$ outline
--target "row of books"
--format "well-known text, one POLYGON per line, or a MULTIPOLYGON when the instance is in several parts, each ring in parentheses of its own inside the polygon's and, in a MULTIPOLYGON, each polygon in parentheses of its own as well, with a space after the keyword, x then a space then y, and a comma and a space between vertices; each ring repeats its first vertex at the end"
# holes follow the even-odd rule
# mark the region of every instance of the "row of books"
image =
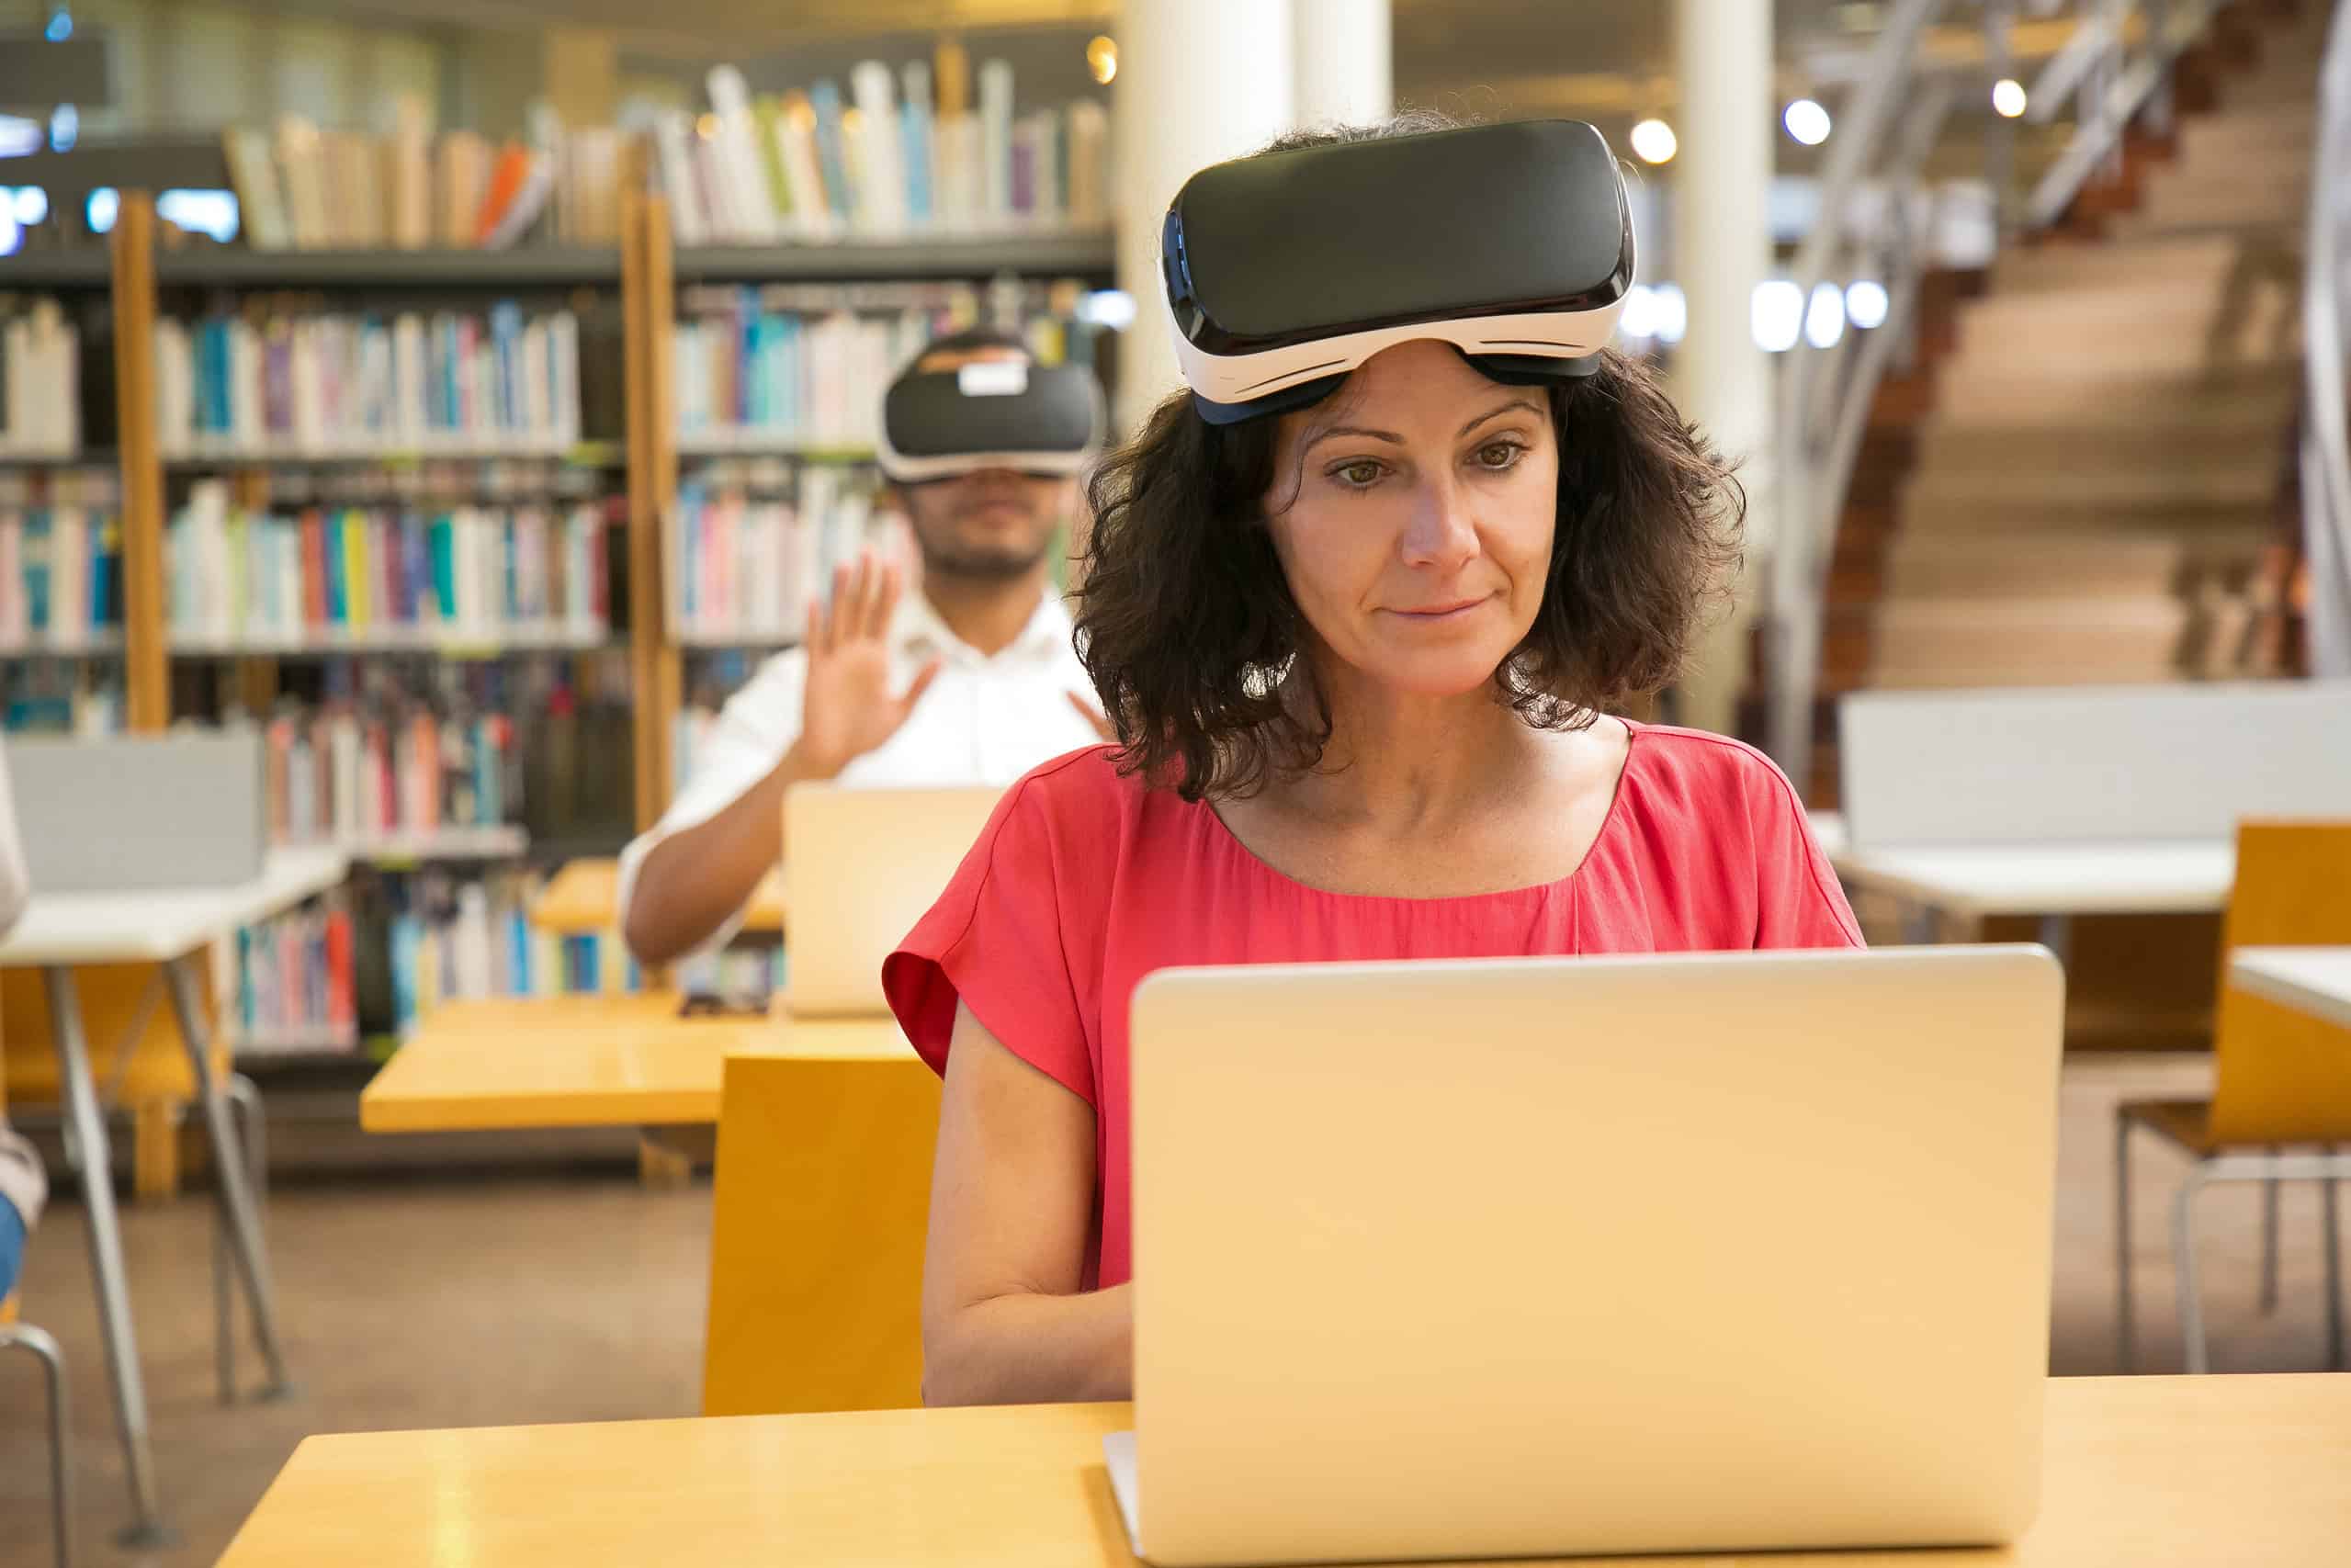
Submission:
POLYGON ((122 615, 121 537, 118 515, 112 510, 68 503, 23 507, 0 504, 0 655, 40 651, 74 652, 119 641, 122 615))
POLYGON ((673 973, 674 985, 682 994, 692 997, 715 997, 738 1004, 760 1004, 785 987, 787 975, 787 953, 783 945, 771 942, 746 942, 717 952, 699 954, 676 965, 673 973))
POLYGON ((527 921, 527 905, 540 885, 538 877, 513 871, 460 880, 435 871, 392 879, 388 939, 392 1030, 404 1036, 423 1015, 447 998, 508 996, 551 996, 577 992, 629 993, 642 988, 642 976, 616 934, 567 938, 538 930, 527 921))
POLYGON ((528 138, 495 143, 469 130, 433 135, 423 103, 405 95, 395 106, 395 127, 388 135, 320 129, 299 115, 282 115, 271 129, 235 127, 224 132, 223 145, 245 241, 253 249, 271 251, 341 248, 504 248, 530 239, 581 244, 616 243, 625 135, 616 128, 566 128, 544 105, 532 110, 528 138))
POLYGON ((278 713, 266 728, 266 797, 271 832, 277 842, 363 842, 398 836, 424 838, 444 829, 496 827, 521 813, 522 774, 514 721, 505 714, 449 710, 409 700, 356 706, 338 703, 316 711, 278 713))
POLYGON ((437 644, 585 644, 610 636, 609 507, 594 501, 568 506, 311 507, 295 513, 256 513, 232 503, 225 480, 198 481, 168 525, 169 622, 175 645, 210 649, 432 646, 437 644))
POLYGON ((78 334, 54 299, 0 296, 0 457, 72 457, 78 449, 81 440, 78 334))
POLYGON ((968 285, 873 290, 788 288, 690 290, 673 334, 673 379, 681 447, 689 452, 792 447, 870 449, 875 442, 882 397, 895 375, 932 340, 984 320, 1016 322, 1040 363, 1059 364, 1091 344, 1072 320, 1081 288, 1073 281, 1023 290, 983 302, 980 290, 968 285))
POLYGON ((121 664, 118 660, 16 659, 0 662, 0 728, 11 734, 92 737, 119 733, 123 728, 125 696, 121 664))
POLYGON ((517 458, 441 458, 375 463, 281 464, 244 471, 240 477, 248 487, 258 485, 267 505, 326 504, 331 505, 415 505, 593 500, 612 482, 605 470, 590 464, 549 457, 517 458))
POLYGON ((1013 69, 1000 59, 979 65, 975 96, 969 59, 959 43, 943 42, 932 61, 912 61, 895 73, 879 60, 853 67, 847 95, 829 78, 805 90, 753 98, 736 67, 718 65, 707 76, 711 111, 698 122, 682 110, 662 116, 654 129, 659 170, 681 243, 803 242, 1033 230, 1086 230, 1108 223, 1111 169, 1106 107, 1091 98, 1015 116, 1013 69))
POLYGON ((334 900, 325 900, 238 931, 234 943, 233 1040, 241 1056, 356 1051, 359 1043, 353 919, 334 900))
POLYGON ((571 310, 527 312, 510 300, 482 311, 405 311, 391 317, 308 311, 223 312, 190 323, 170 319, 156 322, 158 442, 165 457, 251 457, 463 452, 490 455, 563 452, 581 439, 579 323, 571 310))
POLYGON ((681 641, 790 644, 802 637, 809 598, 825 591, 834 567, 870 550, 911 570, 917 555, 903 514, 878 504, 870 482, 825 466, 804 465, 789 497, 753 498, 738 490, 707 491, 691 483, 682 489, 673 529, 672 619, 681 641))

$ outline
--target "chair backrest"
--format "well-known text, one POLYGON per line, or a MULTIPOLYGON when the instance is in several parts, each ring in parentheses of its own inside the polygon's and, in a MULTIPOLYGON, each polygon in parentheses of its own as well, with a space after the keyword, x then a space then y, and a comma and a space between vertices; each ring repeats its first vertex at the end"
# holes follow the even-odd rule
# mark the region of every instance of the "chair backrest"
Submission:
POLYGON ((2226 840, 2241 819, 2303 818, 2335 812, 2351 795, 2351 682, 2281 682, 1984 691, 1855 693, 1840 700, 1841 807, 1856 847, 2131 840, 2226 840))
POLYGON ((2225 971, 2229 952, 2239 946, 2351 945, 2351 818, 2340 820, 2245 822, 2239 827, 2236 881, 2223 925, 2222 977, 2215 1033, 2216 1076, 2211 1131, 2229 1143, 2351 1142, 2351 1031, 2227 986, 2225 971))

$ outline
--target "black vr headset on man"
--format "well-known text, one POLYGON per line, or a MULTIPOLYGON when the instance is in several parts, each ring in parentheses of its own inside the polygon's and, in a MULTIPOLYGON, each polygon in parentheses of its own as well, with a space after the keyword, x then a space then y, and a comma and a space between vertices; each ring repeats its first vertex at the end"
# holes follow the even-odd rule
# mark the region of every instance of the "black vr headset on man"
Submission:
POLYGON ((1448 342, 1486 375, 1508 382, 1549 382, 1589 373, 1614 328, 1634 276, 1634 243, 1622 175, 1601 133, 1583 121, 1553 120, 1508 123, 1306 147, 1242 158, 1200 170, 1179 191, 1163 221, 1160 262, 1182 372, 1202 418, 1219 425, 1307 405, 1326 396, 1364 359, 1396 343, 1430 337, 1448 342))
POLYGON ((1101 389, 1091 368, 1078 366, 1046 366, 1009 358, 975 361, 946 371, 908 370, 892 384, 886 394, 877 458, 887 478, 900 483, 917 483, 999 468, 1053 478, 1079 474, 1100 448, 1106 423, 1101 389))

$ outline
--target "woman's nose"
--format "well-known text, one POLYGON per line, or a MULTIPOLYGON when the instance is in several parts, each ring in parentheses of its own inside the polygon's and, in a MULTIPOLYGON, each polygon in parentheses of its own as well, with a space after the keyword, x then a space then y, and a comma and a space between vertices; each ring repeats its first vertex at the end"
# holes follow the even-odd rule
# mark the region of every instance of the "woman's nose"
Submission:
POLYGON ((1409 566, 1449 571, 1465 563, 1478 552, 1476 529, 1463 488, 1448 477, 1429 480, 1415 494, 1410 519, 1399 544, 1400 557, 1409 566))

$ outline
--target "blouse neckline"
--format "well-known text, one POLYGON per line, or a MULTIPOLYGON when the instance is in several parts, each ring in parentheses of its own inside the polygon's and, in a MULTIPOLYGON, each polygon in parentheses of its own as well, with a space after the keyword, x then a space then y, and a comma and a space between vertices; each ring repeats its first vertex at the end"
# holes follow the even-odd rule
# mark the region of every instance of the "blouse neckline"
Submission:
POLYGON ((1619 718, 1628 730, 1627 752, 1601 824, 1575 867, 1554 881, 1486 892, 1421 897, 1343 892, 1304 882, 1272 865, 1238 839, 1210 802, 1203 799, 1196 807, 1206 816, 1210 836, 1221 840, 1224 850, 1260 874, 1301 895, 1351 905, 1440 908, 1495 901, 1520 901, 1542 898, 1569 889, 1609 840, 1623 812, 1628 784, 1647 727, 1628 718, 1619 718))

